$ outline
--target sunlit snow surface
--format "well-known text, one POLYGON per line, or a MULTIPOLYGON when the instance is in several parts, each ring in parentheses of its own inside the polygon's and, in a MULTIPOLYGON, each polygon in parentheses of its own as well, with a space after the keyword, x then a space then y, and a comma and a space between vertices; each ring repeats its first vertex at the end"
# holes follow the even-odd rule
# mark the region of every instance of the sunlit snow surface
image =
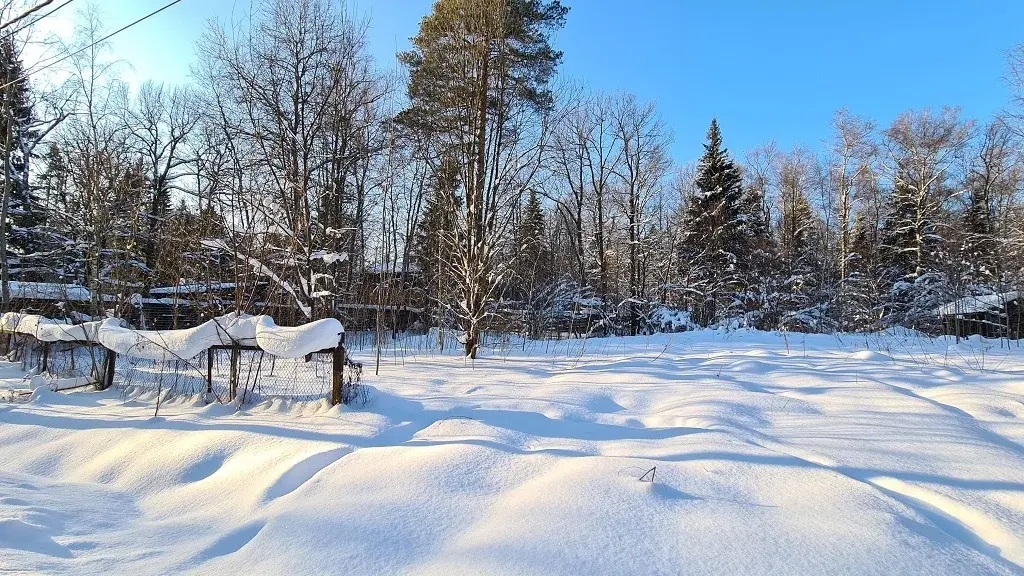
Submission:
MULTIPOLYGON (((323 403, 268 403, 242 409, 182 399, 164 402, 155 418, 153 397, 105 393, 39 393, 29 402, 0 402, 0 572, 59 574, 820 574, 1020 574, 1024 568, 1024 350, 994 341, 955 342, 917 337, 813 336, 704 331, 675 335, 538 344, 527 349, 496 350, 472 365, 457 356, 388 351, 376 376, 369 352, 362 355, 371 401, 364 409, 329 408, 323 403), (655 466, 654 483, 637 480, 655 466)), ((0 387, 25 388, 28 383, 8 364, 0 387)))

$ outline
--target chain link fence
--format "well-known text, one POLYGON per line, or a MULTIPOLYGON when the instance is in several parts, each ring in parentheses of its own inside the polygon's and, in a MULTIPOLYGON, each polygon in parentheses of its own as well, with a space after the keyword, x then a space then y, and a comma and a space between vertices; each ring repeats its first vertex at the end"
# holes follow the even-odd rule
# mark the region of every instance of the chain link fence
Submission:
POLYGON ((229 345, 215 346, 190 359, 151 360, 115 353, 94 342, 42 342, 30 335, 14 333, 0 333, 0 352, 10 361, 19 362, 23 370, 31 374, 44 374, 54 381, 57 390, 92 384, 101 390, 113 386, 172 395, 207 395, 223 402, 255 403, 274 398, 305 401, 325 398, 333 403, 353 404, 365 400, 365 391, 360 384, 362 365, 349 357, 344 346, 312 353, 302 358, 277 357, 255 346, 229 345))

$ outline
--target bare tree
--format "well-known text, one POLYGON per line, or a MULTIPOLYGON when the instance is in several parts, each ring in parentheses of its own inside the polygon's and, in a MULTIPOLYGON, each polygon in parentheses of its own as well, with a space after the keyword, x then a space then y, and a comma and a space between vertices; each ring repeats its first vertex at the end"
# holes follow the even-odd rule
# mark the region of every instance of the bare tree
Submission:
MULTIPOLYGON (((124 118, 126 129, 131 133, 131 145, 135 154, 142 158, 145 167, 149 192, 147 200, 148 208, 147 234, 144 250, 146 266, 155 276, 158 272, 156 267, 160 254, 160 238, 171 207, 171 190, 184 190, 176 183, 185 173, 185 165, 191 161, 187 148, 188 140, 200 119, 190 89, 177 87, 168 89, 148 81, 139 86, 135 106, 128 107, 124 118)), ((162 281, 177 281, 177 278, 163 278, 162 281)))
POLYGON ((200 44, 200 74, 209 91, 206 95, 212 122, 219 124, 236 172, 234 209, 247 213, 242 219, 249 241, 265 247, 256 251, 237 245, 229 247, 241 263, 277 286, 279 304, 297 307, 304 319, 330 314, 336 291, 331 267, 349 258, 339 250, 344 239, 339 208, 353 185, 357 199, 357 221, 361 221, 366 192, 372 188, 370 156, 382 147, 381 111, 377 104, 387 93, 387 86, 370 70, 365 54, 365 25, 356 22, 329 0, 268 0, 262 3, 250 29, 232 36, 221 26, 211 25, 200 44))
POLYGON ((616 172, 621 186, 620 207, 626 217, 628 250, 628 291, 630 334, 638 334, 640 315, 639 305, 646 299, 646 280, 643 267, 647 247, 643 245, 650 226, 648 207, 660 189, 671 164, 668 154, 669 133, 657 115, 653 104, 638 105, 634 96, 628 95, 620 98, 615 110, 615 129, 622 148, 622 160, 616 172))

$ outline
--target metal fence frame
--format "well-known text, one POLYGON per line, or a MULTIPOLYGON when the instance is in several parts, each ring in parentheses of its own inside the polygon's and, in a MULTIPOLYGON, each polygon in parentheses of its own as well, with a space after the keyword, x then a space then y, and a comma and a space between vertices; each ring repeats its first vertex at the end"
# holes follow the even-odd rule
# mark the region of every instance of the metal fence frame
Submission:
MULTIPOLYGON (((89 352, 88 374, 76 374, 94 380, 88 384, 77 385, 72 388, 94 385, 97 390, 105 390, 116 384, 121 372, 121 384, 133 385, 131 374, 141 362, 174 363, 172 373, 176 384, 182 377, 189 378, 188 370, 205 371, 203 393, 216 397, 214 369, 218 352, 225 352, 229 355, 228 371, 227 402, 239 399, 244 403, 255 398, 255 380, 252 393, 247 383, 240 392, 242 366, 241 357, 243 353, 256 353, 270 357, 271 367, 279 359, 258 346, 234 344, 212 346, 194 358, 153 361, 134 359, 117 353, 93 341, 43 342, 31 335, 0 331, 0 352, 11 360, 20 361, 26 371, 34 370, 60 377, 68 372, 53 368, 55 353, 66 354, 73 374, 86 366, 76 366, 76 358, 84 349, 89 352), (97 359, 96 349, 103 351, 101 362, 97 359)), ((353 403, 362 396, 359 384, 362 365, 348 358, 343 334, 339 346, 313 352, 303 357, 307 363, 318 357, 330 356, 330 391, 312 396, 327 396, 332 405, 353 403), (350 371, 346 375, 346 365, 350 371)), ((161 370, 158 389, 162 390, 164 374, 161 370)), ((193 383, 201 376, 192 375, 193 383)), ((189 391, 200 392, 193 385, 189 391)), ((259 378, 259 366, 254 377, 259 378)), ((271 393, 265 397, 277 397, 271 393)))

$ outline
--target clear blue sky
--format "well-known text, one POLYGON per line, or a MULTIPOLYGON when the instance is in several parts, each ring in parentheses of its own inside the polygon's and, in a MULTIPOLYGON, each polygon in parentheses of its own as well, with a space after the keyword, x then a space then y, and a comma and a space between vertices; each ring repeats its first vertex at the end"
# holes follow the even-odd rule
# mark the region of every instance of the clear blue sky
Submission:
MULTIPOLYGON (((1007 104, 1008 91, 1004 81, 1006 51, 1024 41, 1024 0, 638 0, 563 0, 571 9, 565 29, 558 35, 556 45, 566 53, 562 73, 603 91, 634 91, 641 99, 654 99, 675 136, 674 155, 680 163, 697 157, 709 119, 718 116, 727 144, 737 154, 773 139, 785 150, 797 144, 817 146, 828 136, 831 114, 842 105, 883 125, 904 109, 961 105, 966 116, 986 120, 1007 104)), ((207 18, 247 12, 251 0, 187 0, 120 36, 115 46, 116 53, 136 65, 131 79, 151 77, 170 82, 183 81, 193 58, 192 46, 207 18)), ((350 3, 356 12, 371 17, 370 48, 382 66, 394 66, 394 52, 407 47, 421 17, 430 10, 432 0, 358 0, 350 3)), ((167 2, 162 0, 98 0, 111 30, 167 2)))

